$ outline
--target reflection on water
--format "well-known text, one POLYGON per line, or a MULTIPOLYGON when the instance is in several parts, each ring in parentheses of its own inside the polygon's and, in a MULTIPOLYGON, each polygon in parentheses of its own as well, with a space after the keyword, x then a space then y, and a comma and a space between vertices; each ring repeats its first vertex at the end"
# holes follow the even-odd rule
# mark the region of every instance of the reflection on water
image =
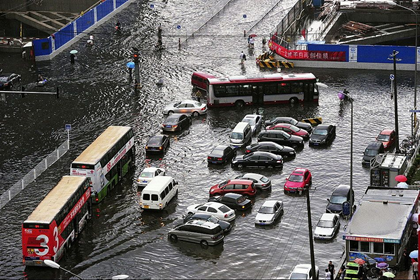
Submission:
POLYGON ((176 248, 182 254, 186 256, 191 257, 197 260, 208 260, 217 265, 217 260, 221 255, 224 249, 224 241, 214 246, 204 246, 200 244, 193 243, 182 241, 173 242, 168 240, 174 248, 176 248))

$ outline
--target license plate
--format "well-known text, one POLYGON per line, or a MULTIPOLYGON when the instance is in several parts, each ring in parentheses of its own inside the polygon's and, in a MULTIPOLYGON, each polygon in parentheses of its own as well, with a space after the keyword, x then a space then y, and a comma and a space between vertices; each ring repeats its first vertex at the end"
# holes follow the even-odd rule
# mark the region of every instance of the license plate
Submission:
POLYGON ((319 145, 319 143, 313 143, 313 145, 319 145))
POLYGON ((164 127, 168 128, 172 128, 172 125, 167 125, 164 127))
POLYGON ((144 208, 147 209, 149 208, 149 205, 144 205, 144 208))
POLYGON ((42 265, 43 263, 44 262, 40 260, 36 260, 33 262, 37 265, 42 265))
POLYGON ((143 179, 142 183, 148 183, 148 181, 144 180, 143 179))
POLYGON ((216 161, 211 161, 211 163, 215 164, 219 162, 216 161))

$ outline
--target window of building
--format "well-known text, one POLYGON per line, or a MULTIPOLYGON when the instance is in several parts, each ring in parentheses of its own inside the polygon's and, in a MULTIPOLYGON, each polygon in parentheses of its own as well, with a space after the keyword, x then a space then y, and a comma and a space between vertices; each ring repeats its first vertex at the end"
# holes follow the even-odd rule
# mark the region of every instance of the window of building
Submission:
POLYGON ((360 242, 360 252, 370 252, 370 249, 369 242, 360 242))

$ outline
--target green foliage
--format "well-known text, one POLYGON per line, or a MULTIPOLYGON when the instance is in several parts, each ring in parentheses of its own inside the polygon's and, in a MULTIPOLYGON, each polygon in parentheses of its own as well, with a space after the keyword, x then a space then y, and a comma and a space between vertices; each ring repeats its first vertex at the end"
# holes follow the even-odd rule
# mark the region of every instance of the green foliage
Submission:
POLYGON ((414 184, 415 181, 420 181, 420 154, 418 154, 412 165, 410 170, 407 175, 408 183, 410 185, 414 184))

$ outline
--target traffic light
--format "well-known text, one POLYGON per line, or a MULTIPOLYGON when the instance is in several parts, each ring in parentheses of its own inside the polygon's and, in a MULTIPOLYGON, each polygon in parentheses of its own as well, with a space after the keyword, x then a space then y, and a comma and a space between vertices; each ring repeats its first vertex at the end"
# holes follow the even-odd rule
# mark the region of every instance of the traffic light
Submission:
POLYGON ((139 62, 139 53, 135 51, 133 54, 134 62, 137 63, 139 62))

